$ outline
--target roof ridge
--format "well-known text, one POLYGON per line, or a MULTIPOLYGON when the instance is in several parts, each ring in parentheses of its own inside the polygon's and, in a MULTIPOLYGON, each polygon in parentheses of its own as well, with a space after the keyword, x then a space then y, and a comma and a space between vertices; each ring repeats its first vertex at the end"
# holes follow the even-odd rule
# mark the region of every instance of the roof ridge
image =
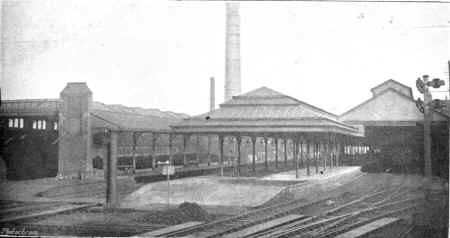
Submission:
MULTIPOLYGON (((135 106, 137 107, 132 107, 121 104, 107 104, 102 102, 96 101, 93 103, 97 103, 102 105, 109 109, 114 109, 114 107, 118 108, 123 110, 117 111, 111 110, 111 112, 120 113, 125 113, 139 115, 146 116, 150 116, 162 118, 173 118, 175 119, 189 117, 187 114, 170 111, 164 111, 160 109, 156 108, 146 108, 135 106), (141 111, 154 111, 164 115, 156 115, 148 114, 140 112, 141 111)), ((96 110, 109 111, 103 109, 94 108, 94 110, 96 110)))
POLYGON ((40 98, 36 99, 1 99, 2 104, 4 101, 5 103, 10 102, 38 102, 55 101, 60 101, 60 99, 58 98, 40 98))
POLYGON ((407 96, 402 93, 401 93, 393 88, 387 88, 387 89, 382 91, 378 94, 376 96, 372 96, 372 97, 366 100, 354 107, 343 113, 339 115, 339 119, 345 115, 359 108, 373 100, 385 94, 390 91, 391 91, 404 98, 411 101, 414 101, 414 99, 407 96))
POLYGON ((239 98, 239 97, 243 98, 247 98, 252 97, 250 98, 263 97, 284 97, 288 96, 281 93, 279 92, 266 86, 263 86, 258 88, 243 94, 238 95, 231 97, 234 98, 239 98), (266 93, 266 94, 264 94, 262 93, 266 93), (271 93, 269 94, 267 94, 267 93, 271 93))
MULTIPOLYGON (((374 94, 375 94, 374 91, 375 90, 380 87, 390 82, 392 82, 405 88, 408 89, 411 94, 412 98, 413 97, 412 88, 398 81, 393 79, 388 79, 390 80, 387 80, 370 89, 370 91, 374 94)), ((395 91, 399 91, 394 88, 391 87, 384 90, 380 91, 379 95, 380 94, 388 89, 394 89, 395 91)))

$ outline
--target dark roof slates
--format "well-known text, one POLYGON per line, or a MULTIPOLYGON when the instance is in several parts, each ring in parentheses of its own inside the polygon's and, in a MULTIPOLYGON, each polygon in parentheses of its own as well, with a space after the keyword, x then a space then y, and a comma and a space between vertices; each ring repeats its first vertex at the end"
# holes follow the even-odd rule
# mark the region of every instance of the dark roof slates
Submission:
POLYGON ((220 105, 220 108, 185 120, 177 124, 172 125, 172 128, 180 132, 184 131, 195 132, 195 130, 202 132, 210 130, 211 132, 215 131, 252 130, 258 131, 265 130, 272 131, 277 127, 280 131, 293 130, 300 130, 309 131, 314 127, 316 131, 331 130, 330 128, 337 128, 343 133, 352 134, 357 134, 361 131, 352 126, 341 122, 337 120, 337 115, 335 115, 291 97, 280 93, 266 87, 262 87, 241 95, 236 96, 220 105))

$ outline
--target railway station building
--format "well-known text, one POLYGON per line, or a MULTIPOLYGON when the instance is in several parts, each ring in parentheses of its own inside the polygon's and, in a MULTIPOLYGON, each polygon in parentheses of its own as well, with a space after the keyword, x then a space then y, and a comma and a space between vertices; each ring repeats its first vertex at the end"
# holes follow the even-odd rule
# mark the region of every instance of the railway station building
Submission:
POLYGON ((105 150, 94 144, 94 136, 97 132, 115 128, 164 130, 169 129, 169 125, 179 121, 187 115, 170 112, 165 112, 153 109, 133 108, 117 105, 109 105, 98 102, 92 101, 92 93, 85 83, 69 83, 60 94, 60 98, 11 100, 2 100, 0 111, 1 135, 1 156, 7 168, 7 177, 11 180, 33 179, 45 177, 66 176, 85 176, 82 174, 94 174, 95 170, 93 161, 94 157, 104 158, 105 150))
MULTIPOLYGON (((368 156, 353 157, 353 158, 367 159, 370 157, 366 151, 361 152, 361 148, 369 148, 372 156, 377 161, 384 163, 385 168, 395 169, 399 172, 414 173, 423 173, 424 163, 423 157, 424 151, 423 113, 419 111, 416 105, 411 88, 394 80, 390 79, 376 86, 371 89, 372 97, 347 111, 339 116, 340 120, 351 125, 358 125, 364 127, 365 136, 359 139, 356 145, 356 151, 347 154, 363 154, 368 156)), ((448 128, 449 124, 448 112, 435 110, 433 113, 431 142, 432 140, 432 162, 433 174, 441 177, 448 178, 449 143, 448 136, 449 132, 448 128)), ((352 156, 346 157, 352 159, 352 156)))
MULTIPOLYGON (((2 156, 8 170, 8 179, 29 179, 58 176, 67 177, 102 176, 103 162, 109 153, 105 145, 99 145, 97 135, 104 134, 105 130, 121 131, 118 140, 117 153, 119 166, 130 166, 134 169, 157 167, 156 162, 168 160, 178 167, 195 166, 215 166, 219 168, 233 168, 233 174, 239 175, 242 170, 253 171, 258 164, 266 169, 291 168, 308 168, 309 172, 314 173, 345 163, 354 162, 362 164, 368 159, 382 161, 392 167, 406 164, 407 172, 419 172, 423 166, 423 114, 416 108, 411 88, 393 80, 389 80, 371 89, 372 97, 339 116, 266 87, 262 87, 244 94, 234 96, 229 100, 222 103, 220 107, 204 114, 192 117, 182 114, 151 109, 133 108, 116 105, 109 105, 93 101, 91 92, 85 83, 69 83, 56 99, 3 100, 0 108, 2 156)), ((448 172, 448 118, 445 113, 436 111, 433 116, 433 168, 436 175, 445 176, 448 172)))

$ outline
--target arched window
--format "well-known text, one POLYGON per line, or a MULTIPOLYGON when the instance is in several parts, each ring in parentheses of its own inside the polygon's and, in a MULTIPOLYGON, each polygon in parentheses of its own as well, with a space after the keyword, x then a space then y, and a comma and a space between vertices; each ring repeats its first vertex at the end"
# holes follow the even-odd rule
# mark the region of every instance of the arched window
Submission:
POLYGON ((21 118, 19 120, 19 128, 23 128, 24 126, 24 120, 25 119, 21 118))
POLYGON ((42 129, 45 130, 46 128, 46 121, 44 120, 42 120, 42 129))
POLYGON ((16 118, 14 120, 14 128, 18 128, 19 126, 19 120, 20 119, 16 118))
POLYGON ((14 123, 13 119, 9 118, 8 121, 8 127, 11 128, 12 128, 14 123))
POLYGON ((38 130, 42 129, 42 122, 43 121, 39 120, 37 122, 37 129, 40 129, 38 130))
POLYGON ((32 127, 33 129, 37 129, 37 121, 35 120, 33 120, 33 124, 32 127))

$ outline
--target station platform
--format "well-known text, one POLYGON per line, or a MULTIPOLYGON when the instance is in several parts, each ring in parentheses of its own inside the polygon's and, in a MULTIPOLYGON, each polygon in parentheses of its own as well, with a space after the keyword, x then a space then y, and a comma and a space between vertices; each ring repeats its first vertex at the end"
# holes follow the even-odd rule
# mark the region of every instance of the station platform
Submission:
POLYGON ((170 205, 176 205, 185 202, 194 202, 200 205, 217 206, 231 206, 254 207, 259 206, 268 201, 287 188, 302 183, 308 183, 313 181, 337 178, 344 175, 360 171, 360 167, 336 167, 332 169, 327 170, 322 174, 316 174, 313 170, 310 177, 306 176, 306 170, 300 172, 300 176, 297 180, 295 177, 295 171, 291 171, 274 174, 261 178, 246 178, 211 176, 206 176, 174 180, 170 182, 170 193, 167 181, 158 182, 145 185, 122 200, 121 207, 141 209, 149 208, 155 205, 167 204, 168 194, 170 194, 170 205))
POLYGON ((326 179, 339 177, 339 176, 360 171, 360 166, 339 166, 341 167, 326 168, 326 171, 321 168, 319 169, 319 173, 316 173, 314 167, 310 167, 310 176, 308 176, 306 168, 302 168, 297 171, 299 175, 296 179, 296 171, 289 171, 270 175, 262 178, 264 180, 275 180, 279 181, 290 180, 288 181, 297 180, 303 181, 314 180, 322 180, 326 179), (324 173, 320 173, 321 170, 324 173))
MULTIPOLYGON (((256 184, 247 178, 231 178, 211 176, 206 176, 202 177, 198 177, 181 179, 170 181, 170 205, 180 204, 184 202, 194 202, 201 205, 224 206, 248 206, 261 203, 266 201, 281 191, 285 187, 278 184, 272 185, 269 180, 266 184, 256 184)), ((134 208, 140 208, 144 209, 152 205, 159 204, 166 204, 169 188, 167 180, 159 182, 148 184, 142 187, 122 200, 121 207, 134 208)))

